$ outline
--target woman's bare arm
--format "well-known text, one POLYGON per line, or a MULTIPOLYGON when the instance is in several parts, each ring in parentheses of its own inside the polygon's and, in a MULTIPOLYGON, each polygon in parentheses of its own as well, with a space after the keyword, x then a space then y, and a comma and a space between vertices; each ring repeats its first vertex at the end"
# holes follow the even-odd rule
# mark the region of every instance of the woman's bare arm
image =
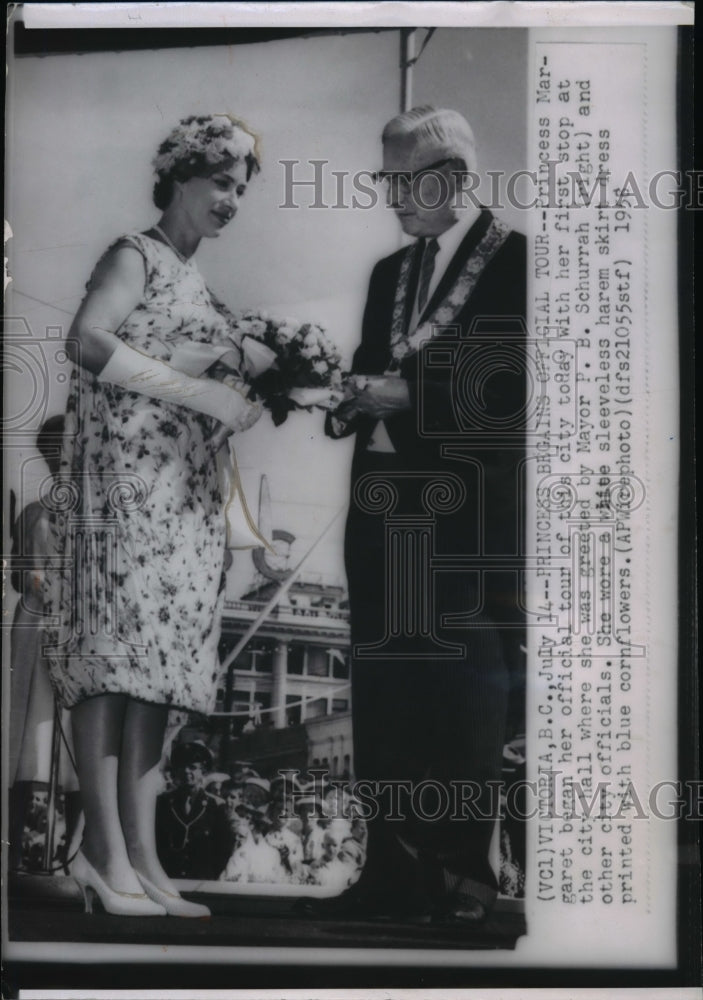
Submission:
POLYGON ((105 264, 93 287, 83 301, 70 329, 66 351, 73 362, 96 374, 102 370, 120 342, 116 332, 125 320, 141 301, 144 293, 145 275, 144 261, 140 253, 134 247, 124 246, 117 249, 105 264))
POLYGON ((143 299, 145 276, 143 261, 138 251, 130 247, 120 247, 101 267, 71 327, 67 351, 73 361, 97 376, 99 380, 116 384, 130 391, 189 408, 218 420, 224 426, 218 429, 215 444, 220 445, 232 431, 246 430, 261 416, 261 407, 246 400, 240 391, 214 380, 193 378, 162 361, 149 357, 119 338, 116 334, 123 322, 143 299))

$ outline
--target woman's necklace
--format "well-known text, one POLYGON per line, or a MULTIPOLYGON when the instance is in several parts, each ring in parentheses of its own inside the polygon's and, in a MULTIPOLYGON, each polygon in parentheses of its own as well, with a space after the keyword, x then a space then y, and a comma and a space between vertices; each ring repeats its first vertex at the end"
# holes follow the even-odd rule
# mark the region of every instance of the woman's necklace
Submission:
POLYGON ((179 250, 173 242, 158 224, 153 225, 154 231, 158 233, 166 244, 171 248, 181 262, 185 264, 190 260, 179 250))

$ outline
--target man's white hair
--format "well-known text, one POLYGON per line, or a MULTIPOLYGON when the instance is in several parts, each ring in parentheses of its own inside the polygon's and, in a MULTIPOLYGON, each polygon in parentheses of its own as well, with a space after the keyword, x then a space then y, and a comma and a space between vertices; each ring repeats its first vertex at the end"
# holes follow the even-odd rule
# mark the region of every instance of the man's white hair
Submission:
POLYGON ((413 108, 396 116, 387 123, 382 134, 382 143, 396 142, 412 144, 415 148, 413 159, 418 161, 435 162, 442 159, 455 157, 463 160, 468 170, 474 170, 476 166, 476 152, 474 136, 469 124, 459 112, 451 109, 440 109, 428 105, 413 108))
POLYGON ((399 143, 413 147, 413 166, 418 167, 452 157, 463 160, 468 170, 476 170, 476 145, 471 127, 462 114, 449 108, 436 108, 427 103, 391 118, 383 131, 382 143, 399 143))

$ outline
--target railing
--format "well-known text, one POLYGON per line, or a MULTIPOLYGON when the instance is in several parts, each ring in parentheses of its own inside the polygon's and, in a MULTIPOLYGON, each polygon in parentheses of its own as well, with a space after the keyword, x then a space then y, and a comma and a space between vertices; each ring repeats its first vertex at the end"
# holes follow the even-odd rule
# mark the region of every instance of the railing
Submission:
MULTIPOLYGON (((348 611, 320 608, 306 608, 289 605, 279 605, 271 611, 270 618, 276 618, 291 617, 295 618, 324 619, 348 623, 349 619, 348 611)), ((225 611, 234 611, 249 612, 252 616, 264 607, 264 602, 252 602, 237 600, 225 600, 224 605, 225 611)))

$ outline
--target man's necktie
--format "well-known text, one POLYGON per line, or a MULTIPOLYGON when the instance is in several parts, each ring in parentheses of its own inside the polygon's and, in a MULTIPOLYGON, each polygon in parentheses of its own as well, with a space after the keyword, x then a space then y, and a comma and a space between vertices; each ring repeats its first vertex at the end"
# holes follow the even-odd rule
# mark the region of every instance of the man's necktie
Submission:
POLYGON ((425 244, 422 258, 418 290, 418 311, 421 315, 427 303, 429 288, 434 270, 436 255, 439 249, 439 245, 436 238, 430 238, 425 244))

